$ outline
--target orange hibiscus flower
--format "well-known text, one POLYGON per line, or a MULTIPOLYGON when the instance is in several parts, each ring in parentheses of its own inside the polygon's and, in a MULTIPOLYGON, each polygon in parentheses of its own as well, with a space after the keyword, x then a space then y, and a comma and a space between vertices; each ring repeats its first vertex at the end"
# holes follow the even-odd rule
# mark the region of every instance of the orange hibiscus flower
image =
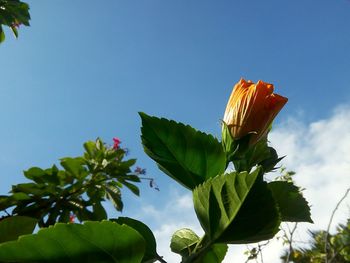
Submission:
POLYGON ((241 79, 234 87, 226 108, 224 116, 224 121, 228 127, 233 138, 239 139, 248 134, 251 134, 249 144, 252 145, 256 143, 267 135, 269 127, 273 120, 289 99, 273 93, 274 89, 272 84, 266 83, 262 81, 258 81, 255 85, 253 82, 241 79))

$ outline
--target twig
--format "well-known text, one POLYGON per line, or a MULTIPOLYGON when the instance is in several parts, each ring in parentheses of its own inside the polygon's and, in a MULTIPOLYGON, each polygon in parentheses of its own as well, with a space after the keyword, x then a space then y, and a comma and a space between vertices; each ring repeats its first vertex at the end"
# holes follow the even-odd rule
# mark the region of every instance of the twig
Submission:
POLYGON ((292 230, 290 229, 288 223, 287 226, 289 234, 289 238, 288 236, 287 239, 289 244, 289 248, 286 260, 285 262, 288 263, 289 261, 290 256, 293 252, 294 248, 293 250, 293 236, 296 230, 298 223, 295 223, 293 228, 292 230))
POLYGON ((345 193, 343 197, 339 200, 336 206, 332 212, 327 228, 327 230, 325 236, 325 243, 324 247, 325 255, 325 263, 328 263, 328 238, 330 229, 333 219, 334 216, 340 205, 344 200, 346 198, 350 191, 350 188, 348 188, 345 193))

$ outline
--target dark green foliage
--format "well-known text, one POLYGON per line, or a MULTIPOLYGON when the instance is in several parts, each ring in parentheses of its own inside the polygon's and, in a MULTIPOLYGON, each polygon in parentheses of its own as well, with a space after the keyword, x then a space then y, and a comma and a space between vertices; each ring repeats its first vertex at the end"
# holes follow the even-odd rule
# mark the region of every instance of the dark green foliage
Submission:
POLYGON ((297 222, 308 222, 312 223, 313 222, 311 218, 310 209, 307 202, 304 198, 299 190, 299 188, 294 185, 290 182, 280 181, 276 181, 268 184, 269 189, 271 190, 274 198, 277 202, 282 221, 297 222))
POLYGON ((121 187, 125 186, 138 196, 139 190, 135 183, 141 182, 138 174, 131 171, 131 166, 135 164, 135 159, 125 160, 125 151, 120 148, 107 147, 99 138, 95 142, 91 141, 84 144, 85 152, 82 157, 70 158, 62 158, 60 163, 63 169, 60 169, 55 165, 48 169, 43 169, 36 167, 31 168, 23 173, 32 182, 15 185, 12 187, 11 194, 7 196, 0 196, 0 210, 7 209, 13 207, 12 214, 17 215, 30 216, 38 219, 39 226, 46 226, 54 224, 56 222, 69 222, 71 212, 81 221, 86 220, 99 220, 106 219, 107 215, 105 210, 101 203, 107 199, 111 200, 118 211, 122 211, 123 205, 121 197, 121 187))
POLYGON ((33 218, 22 216, 8 216, 10 217, 1 218, 0 221, 0 243, 7 242, 7 241, 16 240, 19 236, 32 233, 37 223, 37 220, 33 218))
POLYGON ((13 32, 15 37, 17 38, 18 36, 18 32, 17 28, 21 25, 29 26, 30 15, 29 12, 29 8, 28 4, 25 3, 18 0, 0 0, 0 43, 4 41, 5 39, 5 34, 2 25, 8 26, 12 31, 13 32))

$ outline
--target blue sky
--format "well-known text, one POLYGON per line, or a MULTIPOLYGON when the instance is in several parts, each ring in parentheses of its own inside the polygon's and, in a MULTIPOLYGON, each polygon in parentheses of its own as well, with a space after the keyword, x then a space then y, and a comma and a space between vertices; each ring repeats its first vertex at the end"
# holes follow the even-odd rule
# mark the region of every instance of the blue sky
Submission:
MULTIPOLYGON (((0 189, 2 195, 8 191, 11 184, 22 182, 22 171, 32 166, 48 167, 61 157, 80 155, 84 141, 100 137, 112 143, 112 137, 120 137, 124 147, 130 148, 130 157, 137 157, 139 165, 146 168, 149 176, 154 177, 162 191, 158 192, 142 186, 142 202, 162 207, 172 189, 178 189, 180 195, 185 192, 159 171, 154 164, 143 152, 140 140, 140 121, 137 112, 142 111, 154 115, 166 117, 190 124, 196 128, 219 136, 221 119, 233 85, 242 77, 256 81, 260 79, 274 84, 276 92, 290 99, 276 121, 276 126, 285 119, 297 116, 305 124, 330 117, 333 109, 340 105, 350 105, 350 51, 349 16, 350 2, 346 0, 328 1, 297 0, 293 1, 269 0, 208 1, 180 0, 175 1, 153 0, 124 1, 114 0, 95 1, 89 0, 61 1, 27 0, 31 8, 31 28, 21 27, 19 39, 15 40, 8 31, 6 40, 0 47, 0 66, 1 70, 0 99, 1 138, 0 147, 1 182, 0 189)), ((140 200, 136 200, 126 193, 126 213, 135 213, 139 208, 140 200)))

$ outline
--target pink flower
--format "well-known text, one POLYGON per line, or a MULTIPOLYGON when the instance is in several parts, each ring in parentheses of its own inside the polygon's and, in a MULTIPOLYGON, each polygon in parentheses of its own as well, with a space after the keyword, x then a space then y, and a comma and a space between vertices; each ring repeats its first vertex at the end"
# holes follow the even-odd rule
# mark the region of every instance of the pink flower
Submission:
POLYGON ((146 175, 146 169, 144 169, 140 167, 136 167, 135 171, 133 172, 144 175, 145 173, 146 175))
POLYGON ((113 149, 117 150, 118 148, 119 150, 119 146, 121 142, 117 137, 114 137, 113 140, 114 144, 113 145, 113 149))
POLYGON ((75 221, 75 216, 72 212, 69 217, 69 221, 70 223, 74 223, 75 221))

